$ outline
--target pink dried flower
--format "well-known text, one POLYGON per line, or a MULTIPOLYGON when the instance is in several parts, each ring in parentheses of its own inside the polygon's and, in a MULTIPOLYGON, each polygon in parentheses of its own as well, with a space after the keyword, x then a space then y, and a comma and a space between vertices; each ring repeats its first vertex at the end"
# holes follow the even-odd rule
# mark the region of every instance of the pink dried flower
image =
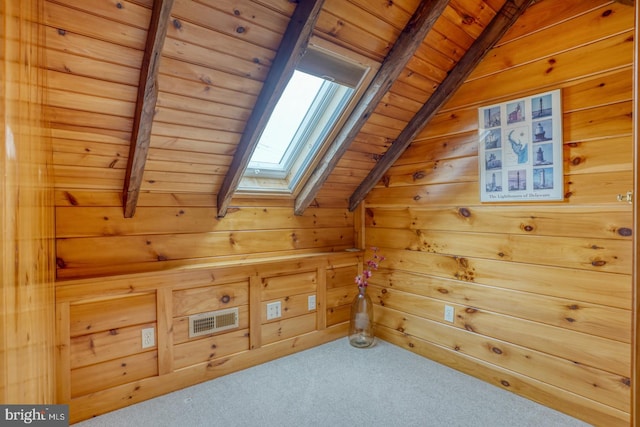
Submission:
POLYGON ((368 279, 371 278, 373 271, 378 269, 380 262, 384 261, 386 257, 377 255, 379 248, 375 247, 370 248, 373 252, 373 257, 365 263, 366 268, 364 269, 362 274, 355 277, 355 282, 359 288, 364 288, 368 286, 368 279))

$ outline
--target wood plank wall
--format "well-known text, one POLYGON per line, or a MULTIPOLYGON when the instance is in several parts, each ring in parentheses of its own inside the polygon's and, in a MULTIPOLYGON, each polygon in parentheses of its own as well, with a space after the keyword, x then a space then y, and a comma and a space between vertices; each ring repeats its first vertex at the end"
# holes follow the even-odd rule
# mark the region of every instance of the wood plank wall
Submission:
POLYGON ((122 407, 324 343, 346 335, 349 309, 356 287, 353 280, 362 261, 360 253, 304 255, 260 262, 241 262, 175 269, 170 271, 70 280, 58 283, 56 292, 57 368, 57 400, 70 405, 70 419, 72 423, 122 407), (190 316, 230 308, 238 308, 238 327, 191 338, 188 331, 190 316), (281 303, 281 317, 267 319, 267 303, 281 303), (152 328, 155 341, 149 348, 142 345, 142 330, 152 328))
MULTIPOLYGON (((637 424, 640 419, 640 389, 638 385, 640 356, 640 323, 638 317, 638 308, 640 301, 640 297, 638 294, 638 277, 640 277, 639 258, 640 260, 640 240, 635 238, 635 244, 633 250, 633 257, 635 261, 633 268, 633 277, 636 278, 633 288, 633 329, 632 344, 633 348, 632 363, 632 376, 631 425, 637 424)), ((638 189, 640 189, 640 176, 637 172, 640 167, 640 145, 639 141, 640 131, 640 118, 637 113, 634 116, 634 149, 633 153, 634 157, 634 197, 637 203, 634 203, 633 217, 634 228, 637 230, 640 223, 640 211, 638 208, 637 199, 638 189)), ((634 76, 634 112, 640 111, 640 67, 638 67, 638 58, 636 55, 636 64, 634 76)), ((635 14, 635 20, 636 24, 635 33, 635 51, 637 56, 640 49, 640 45, 638 41, 640 36, 640 29, 638 25, 640 22, 640 7, 636 7, 635 14)))
MULTIPOLYGON (((57 279, 66 279, 166 269, 180 265, 229 258, 275 256, 307 252, 341 251, 354 246, 353 215, 346 209, 347 197, 324 196, 300 218, 293 215, 291 198, 235 197, 228 215, 216 220, 216 193, 262 83, 271 62, 295 5, 288 2, 247 2, 236 8, 215 2, 176 1, 159 70, 159 96, 143 183, 135 218, 123 219, 121 194, 127 160, 140 63, 152 1, 136 0, 98 5, 78 0, 46 0, 44 22, 47 34, 48 111, 53 135, 56 193, 57 279)), ((344 32, 338 37, 346 47, 363 37, 344 32)), ((375 53, 364 52, 379 60, 390 44, 377 42, 375 53)), ((331 32, 331 18, 324 18, 319 33, 331 32)), ((395 37, 400 32, 395 27, 385 30, 395 37)), ((340 8, 340 2, 331 2, 331 8, 340 8)), ((401 18, 408 21, 410 14, 405 12, 401 18)))
POLYGON ((610 1, 592 0, 576 2, 544 1, 534 4, 490 53, 446 106, 430 123, 366 199, 366 245, 377 246, 388 259, 370 281, 378 330, 383 339, 598 426, 626 426, 630 420, 632 269, 632 206, 615 198, 633 189, 632 72, 634 57, 634 8, 610 1), (554 203, 480 204, 479 199, 477 144, 477 108, 558 88, 562 90, 565 184, 565 201, 554 203), (455 308, 455 322, 443 321, 444 304, 455 308))
POLYGON ((41 63, 42 28, 38 25, 42 11, 42 2, 38 0, 1 0, 0 5, 0 85, 0 126, 2 137, 0 145, 0 224, 2 228, 2 239, 0 245, 0 384, 0 402, 7 404, 49 404, 55 402, 54 387, 54 287, 55 263, 53 242, 54 224, 53 193, 51 163, 51 143, 42 126, 43 115, 42 111, 44 75, 39 67, 41 63))
POLYGON ((344 208, 311 208, 301 216, 295 216, 290 201, 257 199, 241 204, 237 199, 225 218, 216 219, 215 195, 200 195, 172 193, 141 193, 135 218, 123 219, 119 192, 90 193, 79 190, 56 191, 56 231, 58 280, 90 276, 101 276, 172 268, 184 264, 204 263, 229 259, 245 259, 283 256, 301 253, 340 251, 354 246, 353 214, 344 208))

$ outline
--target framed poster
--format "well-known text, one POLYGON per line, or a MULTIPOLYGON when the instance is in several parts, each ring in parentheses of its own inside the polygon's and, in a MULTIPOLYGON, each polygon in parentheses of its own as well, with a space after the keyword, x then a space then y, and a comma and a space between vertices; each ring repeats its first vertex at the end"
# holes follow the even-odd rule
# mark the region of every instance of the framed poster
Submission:
POLYGON ((562 117, 560 89, 499 104, 479 108, 479 161, 481 202, 502 202, 525 201, 560 200, 564 199, 562 117))

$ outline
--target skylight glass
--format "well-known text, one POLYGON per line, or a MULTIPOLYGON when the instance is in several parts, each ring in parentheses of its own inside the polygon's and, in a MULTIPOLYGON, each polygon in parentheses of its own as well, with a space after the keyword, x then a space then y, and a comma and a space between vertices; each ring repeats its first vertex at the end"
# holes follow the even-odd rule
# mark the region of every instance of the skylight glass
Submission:
POLYGON ((296 70, 289 82, 269 119, 251 159, 249 167, 256 168, 268 168, 281 167, 288 148, 319 92, 325 80, 321 78, 296 70))
POLYGON ((305 52, 273 110, 260 136, 239 187, 240 191, 253 192, 294 193, 298 185, 309 174, 312 166, 346 118, 346 114, 354 104, 354 97, 369 68, 322 48, 310 46, 305 52))

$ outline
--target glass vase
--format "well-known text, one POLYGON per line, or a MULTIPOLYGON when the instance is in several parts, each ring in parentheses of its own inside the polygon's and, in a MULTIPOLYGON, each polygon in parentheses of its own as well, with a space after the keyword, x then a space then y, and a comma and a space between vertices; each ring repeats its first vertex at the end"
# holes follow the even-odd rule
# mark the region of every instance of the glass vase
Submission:
POLYGON ((359 293, 352 302, 351 309, 349 336, 349 341, 352 346, 360 348, 370 347, 374 341, 373 318, 373 307, 372 300, 366 292, 366 287, 359 287, 359 293))

